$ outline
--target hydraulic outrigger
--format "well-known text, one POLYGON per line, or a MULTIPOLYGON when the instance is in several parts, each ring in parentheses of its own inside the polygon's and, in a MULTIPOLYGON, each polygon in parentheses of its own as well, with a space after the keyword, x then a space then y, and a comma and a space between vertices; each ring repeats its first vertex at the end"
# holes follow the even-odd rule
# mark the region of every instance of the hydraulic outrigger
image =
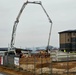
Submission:
POLYGON ((39 4, 42 8, 46 15, 48 19, 50 24, 51 24, 49 35, 47 47, 47 51, 48 51, 50 39, 52 27, 52 21, 44 8, 41 1, 35 1, 31 2, 27 0, 22 6, 18 15, 14 23, 12 34, 12 36, 10 46, 10 50, 13 50, 14 49, 15 39, 17 26, 19 22, 19 19, 24 9, 27 4, 39 4))

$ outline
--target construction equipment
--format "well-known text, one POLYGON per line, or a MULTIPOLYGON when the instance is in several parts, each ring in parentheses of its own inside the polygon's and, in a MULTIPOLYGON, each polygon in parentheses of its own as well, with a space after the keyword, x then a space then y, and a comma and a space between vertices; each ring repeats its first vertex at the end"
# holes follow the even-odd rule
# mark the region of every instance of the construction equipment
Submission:
POLYGON ((27 0, 22 6, 20 11, 17 17, 15 22, 14 23, 12 34, 12 36, 10 46, 10 51, 14 49, 15 39, 17 26, 19 22, 19 19, 24 9, 27 4, 39 4, 41 6, 45 13, 48 19, 51 24, 49 36, 48 42, 48 46, 47 47, 49 46, 50 37, 51 33, 52 23, 52 21, 44 8, 41 1, 35 1, 31 2, 27 0))

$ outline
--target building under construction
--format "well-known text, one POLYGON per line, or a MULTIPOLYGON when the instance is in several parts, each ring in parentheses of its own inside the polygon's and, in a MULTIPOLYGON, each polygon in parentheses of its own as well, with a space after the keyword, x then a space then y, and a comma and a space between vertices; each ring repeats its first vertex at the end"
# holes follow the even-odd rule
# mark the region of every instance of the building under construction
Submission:
POLYGON ((60 42, 60 49, 62 50, 66 50, 67 52, 76 51, 76 30, 68 30, 60 32, 59 31, 59 36, 60 40, 59 38, 60 42))

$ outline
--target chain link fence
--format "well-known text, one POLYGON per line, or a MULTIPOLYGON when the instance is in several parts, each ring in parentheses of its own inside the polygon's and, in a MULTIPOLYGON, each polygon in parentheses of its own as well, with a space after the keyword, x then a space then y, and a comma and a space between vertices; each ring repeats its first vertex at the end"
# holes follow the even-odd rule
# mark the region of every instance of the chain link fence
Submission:
MULTIPOLYGON (((71 59, 74 57, 76 56, 74 55, 69 56, 68 54, 66 59, 63 59, 63 61, 59 59, 61 59, 60 56, 57 56, 58 59, 55 59, 58 61, 53 61, 51 57, 45 56, 40 55, 40 56, 37 57, 37 56, 26 57, 20 58, 16 56, 1 56, 0 59, 0 64, 3 66, 9 67, 9 68, 21 70, 26 71, 33 73, 33 75, 76 75, 76 65, 75 67, 76 64, 75 57, 74 60, 71 61, 70 59, 69 61, 70 57, 73 57, 71 59)), ((64 57, 66 57, 65 55, 64 57)))

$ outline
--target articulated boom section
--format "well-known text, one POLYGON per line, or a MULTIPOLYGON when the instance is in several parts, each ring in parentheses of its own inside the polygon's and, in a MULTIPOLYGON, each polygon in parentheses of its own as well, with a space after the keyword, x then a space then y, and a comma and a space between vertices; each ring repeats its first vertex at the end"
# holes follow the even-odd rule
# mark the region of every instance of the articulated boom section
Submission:
MULTIPOLYGON (((41 5, 41 6, 45 13, 48 19, 52 26, 52 21, 44 8, 41 2, 42 1, 35 1, 31 2, 27 0, 22 6, 22 7, 17 17, 15 22, 14 23, 12 34, 12 37, 10 46, 10 50, 12 50, 14 48, 15 40, 16 32, 17 26, 19 22, 19 19, 24 9, 27 4, 37 4, 41 5)), ((49 33, 48 45, 49 47, 49 42, 51 33, 49 33)))
POLYGON ((24 3, 17 17, 15 22, 14 23, 12 34, 12 37, 10 47, 11 45, 10 49, 12 50, 14 48, 15 40, 16 32, 17 26, 19 22, 19 19, 22 13, 22 12, 27 4, 27 3, 28 2, 24 3))

